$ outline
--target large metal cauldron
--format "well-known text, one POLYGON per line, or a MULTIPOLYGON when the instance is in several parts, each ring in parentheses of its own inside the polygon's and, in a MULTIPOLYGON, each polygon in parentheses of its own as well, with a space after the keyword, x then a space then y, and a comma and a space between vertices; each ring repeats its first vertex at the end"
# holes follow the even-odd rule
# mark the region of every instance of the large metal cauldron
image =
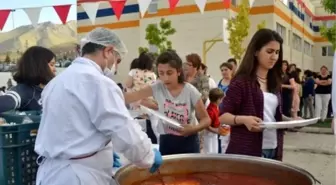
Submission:
MULTIPOLYGON (((237 155, 216 155, 194 154, 185 154, 179 155, 164 156, 164 162, 160 170, 161 175, 182 174, 200 172, 221 172, 232 173, 265 178, 274 180, 279 185, 315 185, 318 181, 308 172, 300 168, 277 161, 254 157, 237 155)), ((133 183, 146 180, 150 177, 158 175, 157 173, 153 174, 149 173, 148 169, 139 169, 133 165, 128 165, 119 170, 115 176, 115 180, 121 185, 132 185, 133 183)))

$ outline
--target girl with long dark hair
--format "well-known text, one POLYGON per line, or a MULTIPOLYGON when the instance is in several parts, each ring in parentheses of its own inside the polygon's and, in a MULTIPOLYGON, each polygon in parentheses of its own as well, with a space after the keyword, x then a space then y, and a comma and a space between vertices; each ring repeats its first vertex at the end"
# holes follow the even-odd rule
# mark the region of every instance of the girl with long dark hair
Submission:
POLYGON ((223 102, 223 106, 221 112, 220 122, 231 125, 231 130, 230 141, 226 153, 233 154, 238 154, 262 157, 281 160, 283 151, 283 130, 267 129, 264 130, 260 127, 261 121, 268 122, 282 121, 281 104, 281 93, 282 63, 283 51, 282 47, 283 41, 280 35, 275 31, 268 29, 261 29, 256 32, 252 38, 247 48, 246 52, 236 73, 234 78, 231 82, 223 102))

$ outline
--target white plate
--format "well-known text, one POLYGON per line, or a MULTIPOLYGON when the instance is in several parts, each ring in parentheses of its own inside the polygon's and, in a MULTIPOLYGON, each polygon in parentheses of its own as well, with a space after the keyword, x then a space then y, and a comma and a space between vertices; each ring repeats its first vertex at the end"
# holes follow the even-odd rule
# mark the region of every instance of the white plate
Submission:
POLYGON ((176 121, 172 119, 167 117, 161 113, 157 111, 150 109, 144 106, 140 105, 141 110, 148 114, 150 114, 154 115, 160 119, 164 121, 165 124, 167 124, 172 127, 177 128, 183 128, 180 123, 179 123, 176 121))
POLYGON ((263 122, 261 126, 261 128, 274 129, 282 129, 289 128, 302 127, 307 126, 312 124, 316 124, 320 118, 313 118, 311 119, 295 120, 291 121, 273 122, 263 122))

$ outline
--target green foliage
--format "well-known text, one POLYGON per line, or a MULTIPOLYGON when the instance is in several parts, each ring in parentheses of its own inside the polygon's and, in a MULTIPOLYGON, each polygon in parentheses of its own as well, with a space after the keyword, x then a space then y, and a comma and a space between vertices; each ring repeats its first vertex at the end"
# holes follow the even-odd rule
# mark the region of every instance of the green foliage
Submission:
MULTIPOLYGON (((323 26, 320 28, 320 32, 323 37, 327 38, 327 39, 332 45, 334 50, 335 48, 336 50, 336 23, 332 23, 334 24, 330 27, 323 26)), ((324 8, 328 13, 332 13, 335 14, 336 12, 336 1, 334 0, 322 0, 322 4, 324 8)))
POLYGON ((4 62, 7 64, 10 64, 11 63, 11 59, 9 55, 9 53, 7 53, 6 57, 4 62))
POLYGON ((248 0, 242 0, 241 4, 239 6, 239 11, 236 17, 228 20, 228 24, 227 28, 230 34, 229 41, 229 47, 231 54, 235 57, 233 58, 237 59, 239 62, 245 50, 242 45, 244 40, 248 35, 250 26, 249 15, 250 7, 249 9, 249 4, 248 0))
POLYGON ((334 23, 332 27, 327 28, 326 26, 322 26, 320 29, 320 32, 323 37, 327 38, 327 40, 332 44, 334 51, 336 48, 336 23, 334 23))
MULTIPOLYGON (((155 24, 149 24, 146 29, 146 41, 147 39, 149 45, 153 45, 157 47, 158 49, 158 53, 153 53, 156 55, 160 54, 168 49, 172 49, 172 42, 167 38, 177 32, 176 31, 172 26, 171 21, 170 21, 163 18, 160 20, 159 27, 155 24)), ((139 53, 150 50, 146 47, 139 47, 139 53)))
POLYGON ((257 26, 258 31, 259 30, 265 28, 266 26, 266 21, 264 20, 259 24, 257 26))
POLYGON ((323 6, 325 10, 329 13, 331 13, 336 14, 336 1, 334 0, 321 0, 323 6))

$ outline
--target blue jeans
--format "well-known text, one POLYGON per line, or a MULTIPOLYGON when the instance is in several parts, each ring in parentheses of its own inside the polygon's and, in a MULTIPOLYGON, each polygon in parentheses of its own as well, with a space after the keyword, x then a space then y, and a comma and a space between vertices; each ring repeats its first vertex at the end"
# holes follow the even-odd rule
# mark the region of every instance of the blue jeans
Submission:
POLYGON ((276 157, 276 149, 263 149, 262 152, 262 157, 264 158, 271 159, 275 159, 276 157))

